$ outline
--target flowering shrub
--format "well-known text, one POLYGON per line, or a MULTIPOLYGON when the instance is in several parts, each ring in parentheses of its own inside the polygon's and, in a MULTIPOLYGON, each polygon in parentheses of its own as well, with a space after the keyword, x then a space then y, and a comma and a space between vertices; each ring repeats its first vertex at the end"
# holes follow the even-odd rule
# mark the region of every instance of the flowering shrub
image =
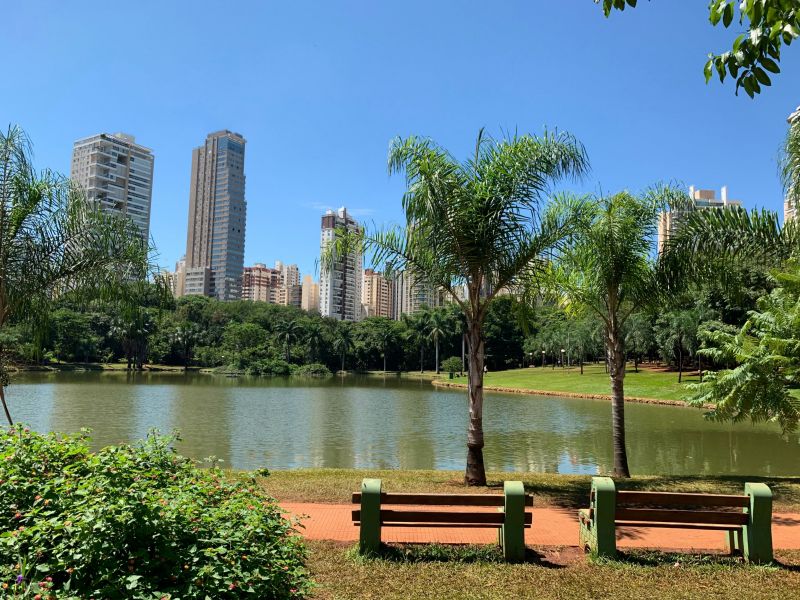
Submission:
POLYGON ((202 598, 299 598, 309 591, 309 582, 304 566, 305 552, 291 522, 282 517, 278 506, 251 480, 230 480, 217 469, 201 470, 171 450, 172 438, 151 435, 137 445, 112 446, 95 453, 90 452, 86 432, 76 436, 40 435, 19 426, 0 432, 0 597, 45 599, 88 598, 175 599, 202 598))

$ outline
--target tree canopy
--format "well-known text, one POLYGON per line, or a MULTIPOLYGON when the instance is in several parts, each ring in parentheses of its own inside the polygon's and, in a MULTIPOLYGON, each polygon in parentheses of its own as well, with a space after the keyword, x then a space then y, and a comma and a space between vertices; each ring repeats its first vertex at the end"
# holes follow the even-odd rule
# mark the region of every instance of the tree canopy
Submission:
MULTIPOLYGON (((800 34, 800 2, 796 0, 711 0, 709 4, 709 21, 714 26, 721 24, 726 29, 736 22, 746 30, 734 39, 731 49, 718 54, 710 53, 704 67, 706 83, 716 74, 722 83, 729 76, 736 81, 735 94, 742 88, 752 98, 772 83, 769 73, 776 74, 780 73, 781 46, 789 46, 800 34)), ((602 6, 607 18, 613 10, 623 11, 626 7, 636 7, 638 0, 602 0, 602 6)))

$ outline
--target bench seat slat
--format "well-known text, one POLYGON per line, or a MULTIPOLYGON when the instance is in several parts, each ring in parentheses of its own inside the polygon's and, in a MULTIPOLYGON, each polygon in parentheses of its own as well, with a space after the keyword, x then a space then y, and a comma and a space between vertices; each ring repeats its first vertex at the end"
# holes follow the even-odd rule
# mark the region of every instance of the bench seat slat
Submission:
MULTIPOLYGON (((498 526, 504 523, 505 515, 501 512, 461 512, 439 511, 400 511, 388 509, 381 509, 380 514, 382 524, 411 523, 441 524, 445 523, 494 525, 498 526)), ((361 510, 352 510, 352 518, 353 522, 360 522, 361 510)), ((532 513, 526 512, 524 519, 525 524, 532 523, 532 513)))
MULTIPOLYGON (((433 493, 429 494, 417 493, 381 493, 381 505, 429 505, 452 506, 475 506, 498 507, 504 506, 504 496, 495 494, 449 494, 443 493, 439 494, 433 493)), ((352 503, 361 504, 361 492, 354 492, 352 496, 352 503)), ((533 506, 533 497, 526 494, 525 501, 525 506, 533 506)))
MULTIPOLYGON (((468 523, 415 523, 411 522, 407 523, 394 523, 382 523, 382 527, 423 527, 446 528, 498 528, 502 525, 496 524, 468 523)), ((532 524, 525 524, 523 528, 528 529, 532 528, 532 524)), ((360 526, 360 521, 354 521, 353 526, 360 526)))
POLYGON ((622 521, 618 521, 614 524, 619 528, 622 527, 651 528, 668 528, 698 530, 715 530, 738 531, 742 530, 742 525, 736 525, 711 524, 689 523, 653 522, 622 521))
POLYGON ((747 507, 750 501, 747 496, 741 495, 708 494, 694 493, 646 492, 632 491, 617 491, 617 506, 630 504, 643 505, 671 505, 704 506, 747 507))
POLYGON ((743 525, 748 524, 749 519, 747 514, 740 512, 732 512, 689 510, 671 510, 618 508, 615 516, 616 522, 623 521, 673 523, 686 523, 732 525, 743 525))

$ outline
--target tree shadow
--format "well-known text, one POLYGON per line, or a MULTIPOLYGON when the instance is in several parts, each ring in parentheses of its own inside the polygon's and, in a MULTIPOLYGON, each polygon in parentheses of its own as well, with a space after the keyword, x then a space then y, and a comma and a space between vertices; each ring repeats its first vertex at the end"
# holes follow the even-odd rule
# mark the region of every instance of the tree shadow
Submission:
MULTIPOLYGON (((427 543, 414 543, 390 544, 382 543, 378 552, 369 554, 359 554, 357 545, 352 548, 351 553, 356 560, 380 560, 389 562, 406 564, 423 563, 453 563, 470 564, 475 563, 508 564, 503 557, 502 550, 495 545, 455 544, 427 543)), ((551 560, 553 552, 541 552, 527 546, 523 563, 536 565, 550 569, 563 569, 567 565, 551 560)))

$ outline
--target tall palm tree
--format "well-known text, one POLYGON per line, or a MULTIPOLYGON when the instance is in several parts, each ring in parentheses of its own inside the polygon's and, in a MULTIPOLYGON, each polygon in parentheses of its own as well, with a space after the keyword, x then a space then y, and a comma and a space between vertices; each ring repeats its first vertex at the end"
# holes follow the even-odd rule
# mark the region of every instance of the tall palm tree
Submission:
POLYGON ((278 323, 276 330, 276 338, 284 343, 286 363, 290 362, 290 357, 291 345, 301 337, 302 333, 302 326, 295 320, 289 320, 278 323))
POLYGON ((405 332, 406 338, 416 344, 419 344, 420 352, 420 373, 424 373, 424 356, 425 344, 427 340, 425 332, 427 326, 428 314, 427 310, 422 309, 412 315, 405 313, 401 315, 401 319, 405 326, 405 332))
POLYGON ((305 342, 311 362, 319 362, 320 353, 322 346, 324 330, 320 322, 315 319, 313 319, 306 322, 303 327, 303 330, 305 334, 305 342))
POLYGON ((612 395, 612 428, 614 467, 614 476, 630 477, 625 439, 624 400, 624 382, 626 361, 625 344, 625 325, 633 313, 658 299, 663 291, 662 263, 651 258, 652 240, 656 232, 658 214, 664 207, 672 191, 666 188, 638 196, 624 192, 612 196, 584 201, 584 214, 571 245, 560 255, 552 273, 553 283, 567 306, 579 310, 588 310, 596 314, 604 323, 604 342, 612 395))
MULTIPOLYGON (((11 319, 27 321, 36 330, 44 329, 54 299, 68 290, 76 299, 97 298, 117 298, 121 284, 146 277, 148 268, 148 248, 138 229, 131 221, 100 212, 68 179, 49 171, 36 172, 32 164, 30 141, 20 128, 10 127, 5 133, 0 132, 0 332, 11 319)), ((0 384, 0 396, 7 420, 13 423, 3 388, 0 384)), ((6 379, 2 353, 0 348, 0 379, 6 379)))
POLYGON ((428 337, 433 340, 435 347, 435 371, 437 375, 440 373, 439 350, 440 344, 440 338, 448 334, 448 325, 446 313, 441 309, 433 309, 430 313, 428 324, 428 337))
POLYGON ((351 328, 345 321, 341 321, 336 328, 333 340, 333 349, 340 354, 341 360, 341 371, 343 375, 345 371, 345 362, 347 353, 351 351, 354 347, 354 342, 351 328))
MULTIPOLYGON (((521 282, 544 270, 544 254, 562 241, 571 230, 573 214, 560 203, 543 206, 553 183, 568 177, 581 176, 588 170, 588 161, 582 145, 570 134, 546 132, 543 136, 523 135, 494 139, 480 130, 474 151, 467 160, 459 161, 431 140, 414 137, 392 140, 388 162, 389 173, 405 172, 407 189, 402 200, 407 226, 361 235, 361 242, 374 251, 373 264, 386 263, 390 271, 408 269, 421 284, 444 290, 461 309, 467 320, 469 416, 465 480, 468 485, 485 485, 483 414, 484 393, 483 388, 485 345, 483 328, 488 308, 500 290, 517 288, 521 282), (466 298, 457 292, 466 287, 466 298)), ((346 248, 358 242, 358 236, 340 232, 335 243, 346 248)))

